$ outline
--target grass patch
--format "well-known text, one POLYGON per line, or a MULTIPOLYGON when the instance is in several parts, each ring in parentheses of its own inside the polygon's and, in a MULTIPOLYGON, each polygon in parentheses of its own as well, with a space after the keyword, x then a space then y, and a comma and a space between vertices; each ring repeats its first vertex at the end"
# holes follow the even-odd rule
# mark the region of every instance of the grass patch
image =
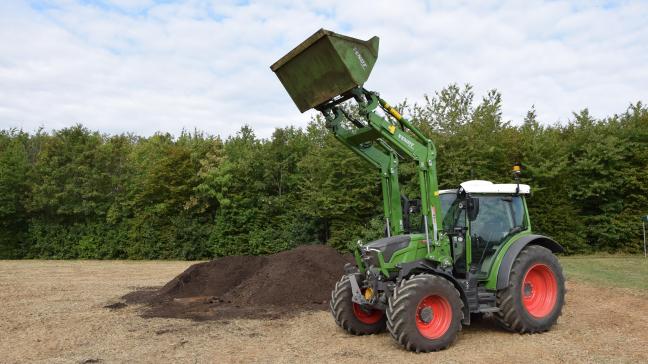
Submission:
POLYGON ((567 279, 573 279, 580 280, 602 285, 609 286, 644 290, 648 291, 648 259, 638 255, 593 255, 589 256, 579 256, 561 257, 560 260, 563 266, 567 279))

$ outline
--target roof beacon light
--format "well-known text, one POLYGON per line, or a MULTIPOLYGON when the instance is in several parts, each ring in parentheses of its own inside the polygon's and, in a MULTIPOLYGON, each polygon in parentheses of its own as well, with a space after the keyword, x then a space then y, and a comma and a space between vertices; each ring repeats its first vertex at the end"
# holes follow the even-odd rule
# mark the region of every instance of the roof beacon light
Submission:
POLYGON ((516 190, 516 194, 519 194, 520 190, 520 179, 522 167, 521 163, 518 161, 516 161, 512 168, 513 170, 514 179, 515 179, 517 185, 516 190))

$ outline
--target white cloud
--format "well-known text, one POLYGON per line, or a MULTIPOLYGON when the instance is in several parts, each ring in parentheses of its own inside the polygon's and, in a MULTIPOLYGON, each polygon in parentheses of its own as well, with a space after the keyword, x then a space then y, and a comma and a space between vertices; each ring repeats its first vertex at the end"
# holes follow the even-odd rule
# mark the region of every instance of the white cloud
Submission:
POLYGON ((234 1, 201 2, 111 1, 90 1, 2 2, 0 12, 0 128, 21 127, 31 131, 42 125, 49 129, 65 127, 80 121, 91 128, 109 132, 131 131, 148 135, 158 130, 176 133, 183 128, 230 135, 247 122, 262 136, 269 136, 275 126, 305 125, 312 113, 300 114, 268 66, 320 27, 362 38, 381 36, 380 58, 367 85, 395 103, 402 100, 417 101, 452 82, 473 84, 479 95, 494 87, 504 94, 504 117, 518 123, 533 103, 544 122, 566 121, 572 112, 588 106, 593 115, 600 117, 623 111, 630 102, 648 99, 648 27, 645 22, 648 6, 644 3, 543 2, 539 1, 480 2, 478 7, 471 2, 404 1, 400 2, 323 0, 306 2, 287 1, 257 2, 239 5, 234 1))

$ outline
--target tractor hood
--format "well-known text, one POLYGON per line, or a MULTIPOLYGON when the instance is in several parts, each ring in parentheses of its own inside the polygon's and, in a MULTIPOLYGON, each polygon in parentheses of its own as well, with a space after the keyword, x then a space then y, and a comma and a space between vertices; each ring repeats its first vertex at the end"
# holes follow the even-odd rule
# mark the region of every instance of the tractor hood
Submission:
POLYGON ((398 235, 373 241, 363 246, 365 250, 379 250, 382 254, 385 262, 389 262, 394 252, 395 252, 406 247, 410 244, 411 238, 409 235, 398 235))

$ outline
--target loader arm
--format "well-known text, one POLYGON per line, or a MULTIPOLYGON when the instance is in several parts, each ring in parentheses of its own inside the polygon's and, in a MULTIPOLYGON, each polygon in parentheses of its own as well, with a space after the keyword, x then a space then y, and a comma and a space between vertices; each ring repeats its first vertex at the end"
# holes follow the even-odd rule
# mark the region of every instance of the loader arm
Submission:
POLYGON ((374 143, 369 140, 364 141, 357 137, 360 135, 356 130, 362 130, 365 127, 356 120, 352 120, 358 128, 355 130, 347 128, 343 124, 345 120, 349 121, 351 118, 337 106, 333 106, 321 110, 327 121, 327 127, 341 143, 374 166, 376 168, 380 170, 385 224, 388 236, 401 234, 403 231, 403 220, 400 196, 400 186, 398 182, 398 157, 395 152, 385 143, 381 141, 374 143))
POLYGON ((442 225, 441 204, 438 195, 438 186, 436 168, 436 150, 431 140, 425 137, 423 133, 404 118, 392 107, 375 93, 361 87, 357 87, 338 98, 316 108, 326 117, 327 126, 341 142, 381 171, 384 202, 384 213, 389 229, 393 235, 403 234, 402 214, 398 176, 398 167, 399 159, 414 162, 417 170, 421 196, 421 211, 424 218, 425 231, 428 243, 439 242, 439 231, 442 225), (355 120, 340 108, 340 104, 351 99, 355 100, 358 105, 358 111, 364 121, 355 120), (382 109, 392 120, 377 113, 377 109, 382 109))

